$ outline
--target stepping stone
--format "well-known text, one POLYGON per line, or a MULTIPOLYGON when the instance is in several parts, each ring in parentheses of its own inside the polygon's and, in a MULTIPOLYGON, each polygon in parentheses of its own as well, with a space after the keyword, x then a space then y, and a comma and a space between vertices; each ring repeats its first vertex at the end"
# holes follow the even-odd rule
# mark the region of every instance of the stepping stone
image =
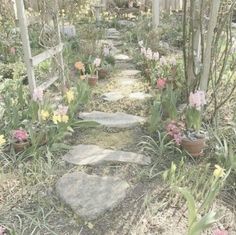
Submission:
POLYGON ((56 185, 56 190, 61 200, 71 207, 74 212, 85 219, 90 220, 96 219, 97 217, 101 215, 108 210, 112 209, 116 206, 125 198, 128 187, 129 189, 129 184, 125 181, 115 177, 102 177, 94 175, 89 175, 84 173, 78 172, 74 172, 67 174, 63 175, 58 181, 56 185))
POLYGON ((122 54, 118 54, 114 56, 115 59, 119 61, 123 61, 124 62, 132 60, 131 59, 128 55, 122 54))
POLYGON ((118 92, 107 92, 109 93, 105 93, 102 95, 102 99, 108 101, 112 101, 110 102, 114 101, 117 101, 125 97, 124 96, 122 93, 118 92))
POLYGON ((146 118, 141 117, 124 113, 120 112, 112 113, 107 113, 98 111, 94 111, 90 113, 81 113, 79 116, 81 119, 94 121, 102 125, 107 127, 122 128, 131 128, 143 123, 146 121, 146 118))
POLYGON ((139 100, 144 100, 148 98, 149 98, 153 97, 149 94, 141 92, 134 92, 136 93, 131 93, 129 96, 130 99, 139 100))
POLYGON ((94 145, 77 145, 72 148, 67 154, 63 156, 63 160, 76 165, 100 165, 107 162, 114 162, 133 163, 143 165, 149 165, 151 162, 151 158, 144 155, 131 152, 119 151, 110 150, 101 148, 101 147, 94 145))
POLYGON ((126 20, 118 20, 117 23, 119 26, 131 27, 135 27, 136 25, 134 22, 126 20))
POLYGON ((119 79, 119 77, 117 77, 119 80, 120 85, 126 86, 133 85, 138 82, 136 81, 138 80, 132 79, 128 79, 130 78, 124 79, 119 79))
POLYGON ((125 63, 117 61, 116 62, 115 67, 117 68, 115 69, 124 70, 135 69, 135 65, 134 64, 125 62, 125 63))
POLYGON ((118 31, 114 28, 111 28, 106 30, 106 35, 107 39, 120 39, 120 32, 118 31))
POLYGON ((140 70, 130 69, 126 70, 122 70, 119 74, 120 77, 133 77, 138 75, 142 72, 140 70))

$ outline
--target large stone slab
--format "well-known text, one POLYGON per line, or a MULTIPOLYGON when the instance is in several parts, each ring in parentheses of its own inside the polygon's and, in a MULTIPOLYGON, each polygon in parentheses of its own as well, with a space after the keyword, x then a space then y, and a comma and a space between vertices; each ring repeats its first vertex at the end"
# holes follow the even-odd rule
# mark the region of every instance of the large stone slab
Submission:
POLYGON ((127 189, 130 187, 127 182, 115 177, 102 177, 94 175, 89 175, 84 173, 78 172, 74 172, 67 174, 63 175, 58 181, 56 185, 56 190, 59 196, 65 203, 71 207, 74 212, 85 219, 91 220, 96 218, 100 215, 102 215, 105 211, 113 209, 116 206, 125 198, 127 189))
POLYGON ((113 57, 118 61, 126 62, 131 60, 131 59, 128 55, 122 54, 117 54, 113 57))
POLYGON ((125 69, 127 70, 122 70, 119 74, 120 77, 134 77, 142 73, 141 72, 140 70, 130 69, 125 69))
POLYGON ((116 77, 119 82, 120 85, 123 86, 130 86, 136 84, 138 81, 136 79, 128 78, 124 78, 120 79, 120 77, 116 77))
POLYGON ((130 21, 126 20, 118 20, 117 23, 119 26, 130 27, 135 27, 136 26, 135 22, 130 21))
POLYGON ((94 111, 90 113, 81 113, 79 116, 81 119, 94 121, 102 125, 107 127, 122 128, 130 128, 138 125, 145 122, 146 120, 146 118, 141 117, 124 113, 120 112, 112 113, 107 113, 98 111, 94 111))
POLYGON ((129 94, 129 98, 135 100, 143 100, 153 97, 151 95, 143 92, 136 92, 129 94))
POLYGON ((77 145, 72 148, 67 154, 63 156, 63 160, 76 165, 100 165, 104 163, 109 162, 116 163, 114 162, 133 163, 143 165, 147 165, 151 163, 151 158, 141 154, 131 152, 119 151, 104 149, 98 146, 94 145, 77 145))
POLYGON ((118 31, 114 28, 110 28, 106 30, 106 35, 107 39, 120 39, 120 32, 118 31))
POLYGON ((108 101, 112 102, 113 101, 117 101, 125 97, 121 92, 107 92, 109 93, 105 93, 102 95, 102 99, 108 101))

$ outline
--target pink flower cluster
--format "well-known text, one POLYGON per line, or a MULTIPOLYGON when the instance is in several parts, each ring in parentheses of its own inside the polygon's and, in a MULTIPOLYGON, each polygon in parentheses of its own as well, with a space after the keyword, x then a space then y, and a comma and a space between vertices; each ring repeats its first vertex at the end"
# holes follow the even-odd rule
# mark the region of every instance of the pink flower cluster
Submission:
POLYGON ((191 92, 189 96, 189 103, 190 107, 193 107, 197 109, 197 110, 201 110, 201 109, 206 103, 205 92, 203 91, 196 91, 195 93, 191 92))
POLYGON ((217 229, 213 231, 213 235, 228 235, 229 234, 227 230, 225 230, 217 229))
POLYGON ((152 50, 150 48, 146 49, 143 45, 143 41, 139 41, 138 43, 141 48, 140 51, 141 49, 141 54, 145 56, 147 60, 153 60, 158 61, 160 57, 159 53, 157 52, 152 52, 152 50))
POLYGON ((19 129, 20 130, 17 130, 13 131, 13 138, 18 141, 22 142, 27 140, 28 139, 28 135, 27 131, 19 129))
POLYGON ((161 80, 161 78, 157 80, 157 88, 160 90, 164 89, 166 87, 166 83, 167 83, 165 79, 162 78, 161 80))
POLYGON ((2 226, 0 224, 0 235, 6 235, 6 229, 2 226))
POLYGON ((59 105, 58 108, 54 113, 56 115, 62 115, 62 116, 67 114, 68 110, 68 106, 59 105))
POLYGON ((33 97, 32 97, 35 102, 39 101, 43 101, 43 90, 39 88, 36 88, 33 93, 33 97))
POLYGON ((182 124, 177 123, 174 121, 173 121, 169 123, 166 127, 167 134, 172 138, 173 138, 176 144, 179 145, 180 145, 180 144, 182 140, 182 128, 181 130, 182 124))

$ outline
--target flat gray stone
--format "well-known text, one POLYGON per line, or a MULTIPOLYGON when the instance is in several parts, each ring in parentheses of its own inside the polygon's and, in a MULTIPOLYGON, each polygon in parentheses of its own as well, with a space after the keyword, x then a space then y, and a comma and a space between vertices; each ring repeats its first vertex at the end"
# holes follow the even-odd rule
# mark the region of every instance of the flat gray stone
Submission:
POLYGON ((130 128, 138 125, 145 122, 146 120, 146 118, 141 117, 124 113, 120 112, 112 113, 107 113, 98 111, 94 111, 90 113, 81 113, 79 116, 81 119, 94 121, 102 125, 107 127, 122 128, 130 128))
POLYGON ((125 62, 119 62, 117 61, 115 65, 116 69, 123 70, 135 69, 135 65, 131 63, 127 62, 123 63, 125 62))
POLYGON ((115 177, 102 177, 94 175, 89 175, 84 173, 78 172, 75 172, 63 175, 58 181, 56 185, 56 190, 61 200, 71 207, 74 212, 85 219, 92 220, 103 214, 105 212, 112 209, 116 206, 125 198, 127 190, 129 186, 127 182, 115 177))
POLYGON ((119 77, 117 77, 119 80, 120 85, 126 86, 133 85, 138 82, 136 81, 138 80, 132 79, 128 79, 130 78, 124 79, 119 79, 119 77))
POLYGON ((106 30, 106 35, 107 39, 120 39, 120 32, 118 31, 114 28, 110 28, 106 30))
POLYGON ((130 21, 126 20, 118 20, 117 23, 119 26, 131 27, 135 27, 136 26, 135 22, 130 21))
POLYGON ((153 97, 149 94, 142 92, 137 92, 129 94, 129 98, 131 99, 138 100, 144 100, 148 98, 149 98, 153 97))
POLYGON ((104 163, 110 162, 114 163, 116 162, 129 163, 133 163, 143 165, 149 165, 151 162, 151 158, 141 154, 131 152, 119 151, 104 149, 98 146, 94 145, 77 145, 72 148, 67 154, 63 156, 63 160, 76 165, 100 165, 104 163))
POLYGON ((102 99, 108 101, 112 102, 113 101, 117 101, 125 97, 124 96, 122 93, 118 92, 107 92, 109 93, 105 93, 102 95, 102 99))
POLYGON ((126 70, 122 70, 119 74, 119 76, 124 77, 134 77, 140 74, 142 72, 139 70, 132 69, 128 69, 126 70))
POLYGON ((131 59, 128 55, 122 54, 117 54, 113 57, 117 60, 120 61, 124 61, 124 62, 132 60, 131 59))

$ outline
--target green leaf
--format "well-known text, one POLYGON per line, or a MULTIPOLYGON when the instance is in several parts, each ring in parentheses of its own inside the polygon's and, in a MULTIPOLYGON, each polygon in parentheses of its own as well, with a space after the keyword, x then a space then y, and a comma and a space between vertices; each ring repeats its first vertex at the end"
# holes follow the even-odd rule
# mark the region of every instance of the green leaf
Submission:
POLYGON ((191 194, 187 189, 183 188, 177 188, 177 189, 185 198, 187 202, 188 210, 188 220, 189 226, 190 228, 192 224, 196 221, 197 217, 197 212, 193 196, 191 194))
POLYGON ((212 212, 214 211, 210 212, 204 216, 197 222, 192 225, 189 231, 189 235, 200 235, 203 230, 204 230, 217 221, 217 216, 216 212, 212 212))

